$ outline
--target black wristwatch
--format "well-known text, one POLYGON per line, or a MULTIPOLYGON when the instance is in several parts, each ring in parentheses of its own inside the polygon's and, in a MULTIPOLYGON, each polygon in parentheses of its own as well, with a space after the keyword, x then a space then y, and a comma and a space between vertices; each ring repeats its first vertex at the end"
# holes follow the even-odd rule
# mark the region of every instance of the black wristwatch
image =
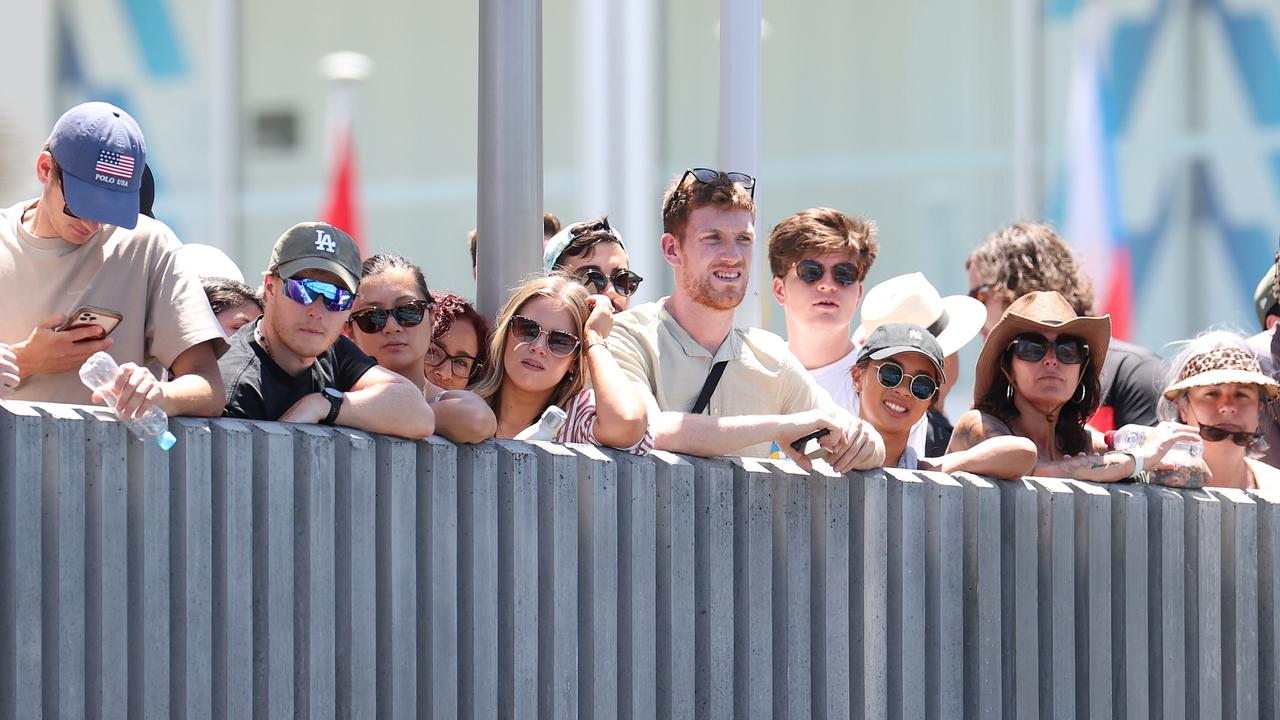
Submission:
POLYGON ((323 389, 322 394, 330 403, 331 407, 329 413, 319 423, 323 425, 333 425, 338 416, 345 396, 343 392, 331 387, 327 387, 323 389))

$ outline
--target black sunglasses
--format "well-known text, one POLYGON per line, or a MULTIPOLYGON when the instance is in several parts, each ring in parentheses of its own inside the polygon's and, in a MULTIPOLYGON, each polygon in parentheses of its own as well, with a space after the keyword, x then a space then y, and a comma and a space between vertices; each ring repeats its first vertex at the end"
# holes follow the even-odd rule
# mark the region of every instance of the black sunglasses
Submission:
POLYGON ((1061 335, 1052 343, 1042 335, 1034 333, 1025 333, 1015 337, 1009 346, 1014 356, 1028 362, 1040 362, 1052 347, 1058 362, 1072 365, 1084 363, 1088 355, 1088 345, 1082 338, 1068 335, 1061 335))
POLYGON ((972 288, 968 291, 968 295, 972 298, 984 303, 990 298, 992 289, 990 284, 983 284, 972 288))
POLYGON ((1252 432, 1240 431, 1236 432, 1227 430, 1218 426, 1206 425, 1199 425, 1199 435, 1205 442, 1219 442, 1229 438, 1235 445, 1243 447, 1250 447, 1262 437, 1263 433, 1259 431, 1252 432))
POLYGON ((521 315, 514 315, 510 327, 511 334, 520 342, 532 345, 543 335, 547 335, 546 344, 547 350, 553 355, 560 357, 569 357, 575 352, 579 344, 579 338, 567 332, 556 330, 545 331, 537 321, 521 315))
POLYGON ((631 296, 636 292, 643 278, 629 269, 621 268, 615 270, 607 277, 602 270, 595 268, 586 268, 579 271, 576 276, 582 284, 594 288, 596 293, 604 293, 610 283, 617 293, 623 296, 631 296))
POLYGON ((733 183, 738 184, 748 191, 752 199, 754 199, 755 178, 747 174, 739 172, 723 172, 709 168, 688 168, 683 175, 680 182, 676 187, 681 189, 690 175, 703 184, 709 184, 723 176, 733 183))
MULTIPOLYGON (((813 284, 821 280, 827 269, 823 264, 811 259, 804 259, 793 264, 796 269, 797 277, 807 284, 813 284)), ((851 286, 860 281, 856 268, 851 262, 842 262, 831 265, 831 274, 834 281, 843 286, 851 286)))
POLYGON ((934 396, 938 388, 937 380, 926 374, 920 374, 912 376, 906 375, 902 366, 893 362, 884 362, 877 370, 877 379, 882 386, 889 389, 896 388, 905 380, 909 380, 909 389, 912 396, 920 400, 928 400, 934 396))
POLYGON ((55 162, 52 168, 52 173, 56 179, 60 189, 64 196, 63 213, 67 216, 77 220, 81 219, 78 215, 74 214, 67 203, 65 197, 65 185, 63 184, 62 167, 55 162))
POLYGON ((350 319, 360 330, 368 334, 381 332, 385 326, 389 317, 393 316, 402 328, 409 328, 414 327, 422 323, 426 316, 432 303, 424 300, 416 300, 395 307, 391 309, 375 308, 368 308, 351 314, 350 319))
POLYGON ((450 355, 438 342, 434 341, 428 350, 425 361, 428 366, 438 368, 448 361, 449 370, 453 377, 460 379, 469 380, 482 365, 483 361, 469 355, 450 355))

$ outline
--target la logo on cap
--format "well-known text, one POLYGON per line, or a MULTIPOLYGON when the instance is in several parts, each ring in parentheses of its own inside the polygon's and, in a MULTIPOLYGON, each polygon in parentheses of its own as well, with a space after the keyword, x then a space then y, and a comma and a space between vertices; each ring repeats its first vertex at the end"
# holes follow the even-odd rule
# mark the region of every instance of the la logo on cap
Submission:
POLYGON ((336 253, 337 246, 331 235, 323 230, 317 229, 316 232, 317 236, 315 242, 315 247, 320 250, 330 253, 336 253))

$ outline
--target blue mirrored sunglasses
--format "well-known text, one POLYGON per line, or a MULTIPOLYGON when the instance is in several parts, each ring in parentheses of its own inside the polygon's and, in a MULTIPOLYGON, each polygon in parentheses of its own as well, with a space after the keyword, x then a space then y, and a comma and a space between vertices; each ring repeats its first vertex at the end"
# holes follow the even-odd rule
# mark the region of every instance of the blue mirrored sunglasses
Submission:
POLYGON ((351 309, 354 303, 355 294, 332 283, 308 278, 290 278, 285 281, 285 294, 291 299, 303 305, 310 305, 318 298, 323 299, 324 308, 334 312, 343 312, 351 309))

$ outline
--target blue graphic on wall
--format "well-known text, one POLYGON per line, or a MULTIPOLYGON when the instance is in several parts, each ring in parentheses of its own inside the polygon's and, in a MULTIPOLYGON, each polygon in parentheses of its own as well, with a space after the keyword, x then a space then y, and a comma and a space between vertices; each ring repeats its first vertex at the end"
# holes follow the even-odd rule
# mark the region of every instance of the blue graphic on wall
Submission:
MULTIPOLYGON (((1262 127, 1280 126, 1280 57, 1271 24, 1261 12, 1232 9, 1225 0, 1199 0, 1222 29, 1252 117, 1262 127)), ((1104 80, 1104 108, 1109 145, 1126 133, 1159 34, 1167 25, 1171 2, 1158 0, 1147 17, 1114 22, 1111 30, 1109 63, 1104 80)), ((1189 168, 1193 203, 1192 218, 1212 228, 1220 236, 1237 281, 1231 285, 1238 302, 1248 306, 1252 300, 1252 289, 1272 255, 1272 233, 1260 223, 1232 219, 1220 199, 1219 187, 1205 160, 1195 160, 1189 168)), ((1155 253, 1166 240, 1173 225, 1172 219, 1178 184, 1170 180, 1160 187, 1156 214, 1147 228, 1130 227, 1122 219, 1118 221, 1120 240, 1127 243, 1132 251, 1135 294, 1141 298, 1147 289, 1155 253)), ((1074 22, 1085 0, 1046 0, 1045 10, 1050 22, 1074 22)), ((1063 218, 1066 178, 1061 175, 1054 180, 1045 199, 1046 209, 1060 226, 1063 218)), ((1280 149, 1270 152, 1265 160, 1276 195, 1280 198, 1280 149)))

